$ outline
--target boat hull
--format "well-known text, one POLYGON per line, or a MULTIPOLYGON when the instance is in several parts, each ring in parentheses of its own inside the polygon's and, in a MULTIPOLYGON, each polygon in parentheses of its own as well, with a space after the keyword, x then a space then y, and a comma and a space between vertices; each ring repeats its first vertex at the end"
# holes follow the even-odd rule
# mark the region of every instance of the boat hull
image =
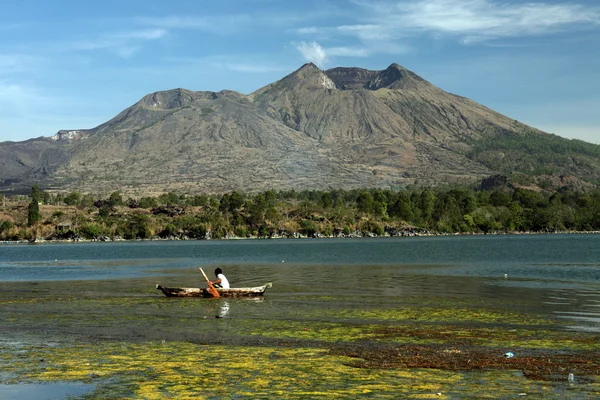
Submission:
MULTIPOLYGON (((210 298, 215 297, 205 288, 186 288, 164 287, 158 283, 155 287, 168 297, 195 297, 210 298)), ((250 297, 263 296, 266 289, 271 288, 273 284, 270 282, 262 286, 241 288, 228 288, 230 289, 216 288, 221 298, 222 297, 250 297)))

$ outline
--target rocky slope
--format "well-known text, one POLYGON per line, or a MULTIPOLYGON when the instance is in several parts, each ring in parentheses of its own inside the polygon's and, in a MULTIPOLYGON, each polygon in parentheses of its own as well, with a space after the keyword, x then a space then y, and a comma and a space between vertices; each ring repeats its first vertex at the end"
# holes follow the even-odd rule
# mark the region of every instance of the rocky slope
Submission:
MULTIPOLYGON (((472 155, 477 143, 510 135, 551 136, 510 119, 468 99, 445 92, 396 63, 381 71, 373 71, 357 68, 334 68, 324 72, 312 64, 307 64, 291 74, 248 95, 231 91, 201 92, 177 89, 149 94, 111 120, 93 129, 76 131, 61 131, 53 139, 41 138, 18 143, 8 142, 0 143, 0 190, 19 190, 37 183, 46 188, 106 193, 118 189, 135 196, 171 191, 206 192, 213 193, 234 190, 355 188, 362 187, 399 187, 417 182, 423 184, 473 181, 498 172, 493 164, 472 155)), ((577 180, 592 180, 595 172, 600 170, 600 157, 594 157, 595 151, 584 161, 590 165, 577 180)), ((573 174, 566 166, 559 172, 564 175, 573 174)))

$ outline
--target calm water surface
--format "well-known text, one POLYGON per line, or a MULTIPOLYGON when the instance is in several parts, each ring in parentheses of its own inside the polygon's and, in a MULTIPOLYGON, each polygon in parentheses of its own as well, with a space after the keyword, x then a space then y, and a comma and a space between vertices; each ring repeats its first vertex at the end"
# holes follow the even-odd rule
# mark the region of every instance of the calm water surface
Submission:
POLYGON ((573 328, 600 332, 600 235, 509 235, 505 236, 462 236, 415 238, 211 241, 193 241, 0 245, 0 281, 117 280, 156 278, 157 282, 169 285, 199 286, 204 284, 200 274, 195 281, 198 266, 204 266, 211 275, 215 266, 221 266, 234 286, 245 286, 274 281, 272 296, 284 296, 290 293, 318 293, 331 296, 349 296, 360 291, 376 289, 383 302, 393 303, 398 297, 439 296, 463 297, 474 301, 505 300, 508 307, 520 307, 527 311, 550 313, 570 321, 573 328))

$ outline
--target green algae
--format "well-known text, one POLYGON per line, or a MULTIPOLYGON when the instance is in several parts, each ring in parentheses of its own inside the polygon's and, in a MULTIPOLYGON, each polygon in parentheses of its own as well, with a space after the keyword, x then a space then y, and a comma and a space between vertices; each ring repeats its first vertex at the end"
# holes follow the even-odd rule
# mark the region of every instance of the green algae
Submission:
POLYGON ((500 398, 502 394, 514 396, 523 393, 541 398, 567 390, 576 393, 600 394, 600 387, 596 384, 580 385, 574 388, 566 384, 557 386, 547 382, 533 382, 511 371, 493 371, 465 373, 432 369, 415 369, 369 370, 353 368, 346 364, 351 358, 331 355, 324 349, 304 348, 299 349, 264 347, 198 345, 181 342, 150 342, 138 344, 118 343, 63 346, 58 348, 38 347, 32 348, 19 357, 2 353, 2 360, 8 367, 7 372, 19 376, 20 381, 70 381, 94 383, 98 389, 89 398, 124 398, 157 399, 172 397, 180 399, 197 398, 230 398, 234 397, 273 398, 363 398, 500 398))
POLYGON ((434 307, 406 307, 408 308, 367 310, 361 309, 329 310, 323 310, 311 313, 312 318, 317 317, 340 320, 349 319, 358 320, 379 321, 398 322, 406 320, 424 322, 432 321, 445 322, 491 323, 540 325, 549 324, 549 320, 535 316, 519 313, 504 311, 492 310, 488 310, 481 308, 464 308, 452 307, 446 308, 434 307))

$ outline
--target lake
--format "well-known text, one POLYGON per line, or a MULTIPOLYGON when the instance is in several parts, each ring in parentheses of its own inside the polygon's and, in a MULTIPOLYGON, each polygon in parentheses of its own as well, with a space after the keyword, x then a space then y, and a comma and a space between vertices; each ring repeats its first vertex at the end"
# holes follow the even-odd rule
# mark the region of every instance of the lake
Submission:
POLYGON ((173 241, 94 243, 23 244, 0 246, 0 281, 110 280, 152 277, 167 285, 190 285, 200 286, 205 284, 197 268, 202 265, 211 278, 215 265, 222 268, 234 286, 258 285, 268 281, 275 281, 273 292, 318 292, 324 295, 348 295, 368 288, 385 297, 443 295, 477 299, 481 298, 504 299, 509 307, 515 304, 543 313, 552 313, 571 320, 576 328, 600 331, 600 235, 574 235, 529 235, 461 236, 363 239, 308 239, 201 241, 173 241))
MULTIPOLYGON (((596 336, 600 331, 600 235, 573 234, 569 235, 520 235, 342 239, 306 239, 19 244, 0 245, 0 329, 0 361, 11 367, 0 373, 0 393, 19 393, 33 399, 44 399, 44 386, 39 381, 52 383, 59 396, 78 396, 83 389, 94 393, 93 398, 160 398, 164 395, 195 399, 198 385, 209 376, 224 375, 232 384, 222 389, 264 398, 285 392, 287 398, 318 397, 319 390, 345 399, 369 393, 381 398, 413 398, 512 398, 523 392, 592 399, 600 390, 591 358, 597 358, 596 336), (200 265, 211 278, 216 267, 222 268, 234 288, 274 282, 263 298, 252 300, 167 299, 153 286, 205 287, 200 265), (222 363, 203 361, 202 373, 195 366, 205 349, 218 353, 222 363), (167 362, 172 357, 191 360, 176 368, 167 362), (364 369, 369 370, 372 386, 364 387, 364 369), (508 349, 518 355, 508 361, 502 356, 508 349), (418 354, 429 354, 433 362, 419 361, 418 354), (567 380, 567 373, 576 375, 578 386, 567 380), (146 358, 164 352, 164 358, 146 358), (470 364, 479 356, 480 366, 470 364), (385 357, 371 358, 380 351, 385 357)), ((212 389, 207 398, 224 397, 217 389, 212 389)))

